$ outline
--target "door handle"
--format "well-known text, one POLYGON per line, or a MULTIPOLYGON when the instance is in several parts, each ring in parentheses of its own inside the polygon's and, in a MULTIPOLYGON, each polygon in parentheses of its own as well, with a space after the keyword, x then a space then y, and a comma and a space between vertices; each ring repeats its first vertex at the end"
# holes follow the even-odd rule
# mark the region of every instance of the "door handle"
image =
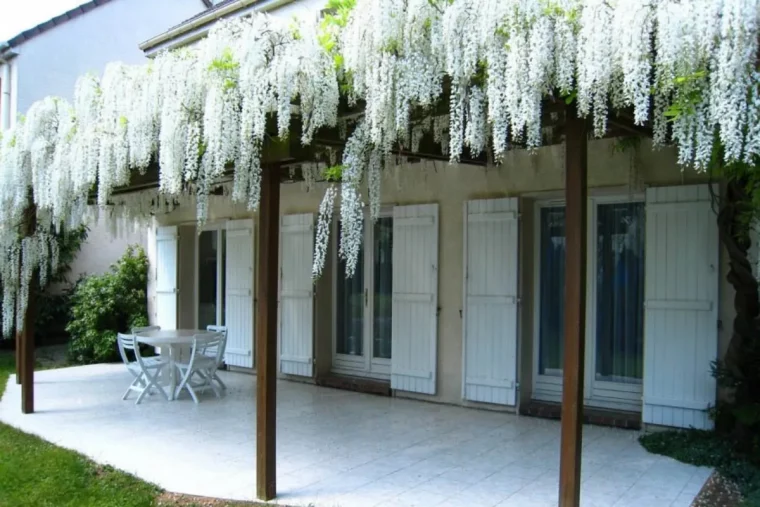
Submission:
POLYGON ((364 292, 365 306, 366 308, 368 305, 368 289, 365 288, 364 292))

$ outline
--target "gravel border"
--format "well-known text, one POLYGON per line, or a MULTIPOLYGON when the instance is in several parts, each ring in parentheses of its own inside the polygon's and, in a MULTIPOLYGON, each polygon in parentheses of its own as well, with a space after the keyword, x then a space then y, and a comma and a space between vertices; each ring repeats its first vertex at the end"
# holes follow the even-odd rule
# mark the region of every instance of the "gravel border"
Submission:
POLYGON ((739 505, 742 499, 742 496, 737 485, 724 477, 716 471, 710 477, 706 482, 693 502, 691 507, 735 507, 739 505))

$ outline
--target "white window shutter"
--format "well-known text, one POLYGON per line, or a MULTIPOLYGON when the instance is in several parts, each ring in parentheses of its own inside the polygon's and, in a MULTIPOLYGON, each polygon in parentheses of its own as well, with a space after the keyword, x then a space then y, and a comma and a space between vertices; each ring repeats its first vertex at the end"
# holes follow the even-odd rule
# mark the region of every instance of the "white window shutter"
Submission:
POLYGON ((391 388, 401 390, 429 394, 436 394, 437 329, 438 281, 438 204, 399 206, 394 208, 393 221, 393 267, 391 388))
POLYGON ((651 424, 689 428, 709 429, 713 425, 705 410, 716 401, 716 383, 711 374, 711 362, 717 358, 718 328, 719 239, 716 218, 712 210, 708 185, 649 188, 646 195, 646 248, 644 378, 643 422, 651 424))
POLYGON ((518 198, 504 199, 476 200, 465 203, 466 222, 465 237, 465 292, 464 325, 464 398, 468 400, 505 405, 516 405, 517 357, 518 257, 518 198))
POLYGON ((155 269, 156 283, 156 324, 163 329, 173 330, 177 328, 178 290, 177 284, 178 256, 178 228, 174 226, 157 228, 156 239, 156 265, 155 269))
POLYGON ((225 324, 227 328, 227 345, 225 351, 225 361, 227 365, 249 368, 253 368, 254 316, 253 289, 254 285, 254 248, 253 219, 227 221, 226 227, 225 271, 225 324))
POLYGON ((287 374, 308 377, 313 377, 313 289, 312 270, 314 239, 314 214, 284 215, 281 220, 281 242, 280 317, 280 372, 287 374))

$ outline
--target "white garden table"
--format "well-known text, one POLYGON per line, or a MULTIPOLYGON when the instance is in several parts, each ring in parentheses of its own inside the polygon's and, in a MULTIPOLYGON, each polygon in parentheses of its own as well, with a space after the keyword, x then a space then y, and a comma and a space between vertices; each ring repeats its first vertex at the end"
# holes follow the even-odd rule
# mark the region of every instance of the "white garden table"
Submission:
POLYGON ((162 377, 166 378, 168 372, 169 387, 170 389, 168 396, 170 400, 174 400, 177 383, 176 369, 175 365, 176 361, 184 359, 189 360, 189 356, 195 334, 196 335, 209 333, 209 331, 201 329, 179 329, 177 330, 162 330, 139 333, 136 336, 139 342, 155 347, 160 351, 161 356, 168 361, 167 371, 162 372, 162 377))

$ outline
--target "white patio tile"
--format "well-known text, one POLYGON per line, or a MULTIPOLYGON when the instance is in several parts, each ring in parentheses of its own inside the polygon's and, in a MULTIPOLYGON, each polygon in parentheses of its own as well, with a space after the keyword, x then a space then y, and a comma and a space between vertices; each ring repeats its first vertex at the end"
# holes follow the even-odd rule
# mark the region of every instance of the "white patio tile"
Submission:
POLYGON ((661 489, 648 487, 643 484, 632 487, 626 491, 614 505, 614 507, 641 507, 668 506, 679 497, 680 492, 673 489, 661 489))
POLYGON ((694 495, 687 493, 681 493, 670 505, 670 507, 691 507, 694 500, 694 495))
MULTIPOLYGON (((514 415, 354 393, 283 381, 278 383, 277 450, 278 505, 326 507, 432 506, 451 507, 556 506, 559 453, 559 422, 514 415)), ((170 404, 154 396, 139 406, 119 400, 131 378, 121 365, 98 365, 40 372, 36 374, 37 415, 20 415, 20 388, 11 381, 0 405, 0 420, 102 462, 133 473, 170 491, 251 501, 255 492, 255 376, 222 372, 229 391, 221 400, 207 395, 197 406, 186 398, 170 404), (131 444, 139 434, 139 445, 131 444)), ((650 454, 638 445, 635 432, 586 426, 584 430, 582 506, 586 507, 647 505, 680 507, 688 505, 712 471, 683 464, 650 454)))
POLYGON ((434 492, 438 492, 449 497, 456 496, 473 485, 459 480, 439 476, 423 483, 418 487, 434 492))
POLYGON ((450 496, 439 492, 435 492, 419 487, 406 491, 394 498, 395 501, 401 501, 403 505, 411 507, 423 507, 439 505, 450 498, 450 496))

